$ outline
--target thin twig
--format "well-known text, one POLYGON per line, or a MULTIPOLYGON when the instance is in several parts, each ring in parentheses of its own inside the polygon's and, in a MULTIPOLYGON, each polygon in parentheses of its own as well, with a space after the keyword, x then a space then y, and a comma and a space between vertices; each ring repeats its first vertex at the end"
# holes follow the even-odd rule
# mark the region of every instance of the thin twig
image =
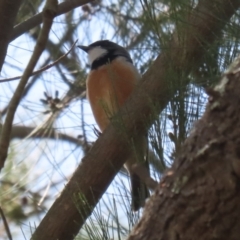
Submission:
POLYGON ((6 232, 9 240, 12 240, 12 237, 8 223, 2 208, 1 207, 0 205, 0 214, 2 218, 6 232))
POLYGON ((12 127, 12 125, 15 113, 21 99, 22 94, 27 83, 29 78, 31 75, 41 55, 44 50, 48 40, 48 36, 52 25, 53 19, 56 15, 57 10, 58 2, 57 0, 48 0, 44 8, 42 16, 43 16, 43 26, 38 39, 31 58, 18 85, 16 90, 10 102, 7 114, 2 130, 0 140, 0 170, 3 168, 7 155, 12 127))
MULTIPOLYGON (((63 55, 57 59, 57 60, 52 63, 41 68, 33 72, 30 76, 33 76, 42 72, 52 67, 58 63, 64 58, 71 52, 73 48, 76 44, 78 40, 76 40, 69 50, 68 51, 68 52, 63 55)), ((21 76, 16 76, 16 77, 1 79, 0 78, 0 83, 5 82, 7 82, 17 80, 23 77, 21 76)))

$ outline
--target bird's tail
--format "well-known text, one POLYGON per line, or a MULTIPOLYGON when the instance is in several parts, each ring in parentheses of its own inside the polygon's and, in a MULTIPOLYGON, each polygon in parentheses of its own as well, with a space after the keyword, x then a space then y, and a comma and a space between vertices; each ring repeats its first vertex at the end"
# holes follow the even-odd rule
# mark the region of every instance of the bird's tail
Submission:
POLYGON ((142 182, 138 175, 134 173, 130 173, 131 188, 132 202, 132 209, 133 211, 137 211, 142 207, 144 206, 145 201, 149 196, 149 192, 147 187, 145 183, 142 182))
POLYGON ((131 189, 131 193, 132 201, 131 205, 133 211, 137 211, 142 207, 144 206, 145 200, 149 197, 149 193, 148 189, 146 185, 140 178, 136 172, 136 168, 134 171, 134 165, 136 164, 146 168, 149 173, 149 164, 147 158, 147 139, 148 138, 144 137, 143 138, 139 138, 134 144, 133 148, 133 152, 127 160, 124 165, 125 167, 128 171, 130 175, 131 189))

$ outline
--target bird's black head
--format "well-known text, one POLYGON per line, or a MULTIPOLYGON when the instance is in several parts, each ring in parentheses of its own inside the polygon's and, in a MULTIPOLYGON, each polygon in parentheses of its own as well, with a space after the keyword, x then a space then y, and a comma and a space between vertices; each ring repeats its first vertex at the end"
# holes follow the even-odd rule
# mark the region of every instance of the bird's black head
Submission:
POLYGON ((130 56, 126 49, 115 43, 108 40, 101 40, 93 43, 88 46, 81 46, 83 45, 77 46, 81 49, 87 53, 88 53, 89 62, 90 62, 92 70, 96 69, 110 62, 119 57, 123 57, 127 61, 132 63, 131 57, 130 56))

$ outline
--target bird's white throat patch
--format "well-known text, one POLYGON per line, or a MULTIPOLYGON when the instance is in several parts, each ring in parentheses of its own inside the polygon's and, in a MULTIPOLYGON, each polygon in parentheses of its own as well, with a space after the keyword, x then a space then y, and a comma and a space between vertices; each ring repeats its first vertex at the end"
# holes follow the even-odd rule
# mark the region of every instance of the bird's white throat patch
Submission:
POLYGON ((88 52, 89 63, 91 64, 97 59, 106 54, 107 54, 107 50, 102 48, 99 46, 97 47, 96 47, 92 49, 89 51, 88 52))

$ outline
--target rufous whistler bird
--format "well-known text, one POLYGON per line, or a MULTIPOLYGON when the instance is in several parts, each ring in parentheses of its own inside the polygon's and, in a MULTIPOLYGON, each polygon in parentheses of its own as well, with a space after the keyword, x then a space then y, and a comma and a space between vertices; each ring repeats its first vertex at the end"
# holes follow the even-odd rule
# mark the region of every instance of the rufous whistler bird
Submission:
MULTIPOLYGON (((86 81, 87 89, 87 97, 90 103, 94 117, 101 131, 103 132, 110 122, 111 117, 116 113, 129 97, 141 77, 134 65, 129 53, 128 53, 126 49, 113 42, 106 40, 102 40, 93 43, 88 46, 77 46, 88 54, 89 62, 91 66, 91 70, 86 81)), ((132 209, 135 211, 139 210, 144 204, 145 199, 150 195, 146 186, 132 169, 132 165, 136 163, 143 163, 146 152, 146 143, 145 139, 141 139, 137 145, 135 150, 127 160, 124 165, 130 174, 132 202, 132 209), (136 152, 140 153, 142 154, 136 154, 136 152)))

